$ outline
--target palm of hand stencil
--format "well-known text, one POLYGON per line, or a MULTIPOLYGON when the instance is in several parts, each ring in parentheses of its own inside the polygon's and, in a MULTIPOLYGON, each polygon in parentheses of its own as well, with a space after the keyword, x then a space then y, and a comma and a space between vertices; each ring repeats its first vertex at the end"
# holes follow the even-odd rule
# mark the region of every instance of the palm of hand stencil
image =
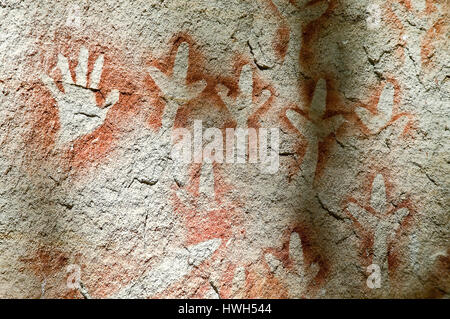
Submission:
POLYGON ((286 112, 286 116, 292 124, 308 142, 307 148, 301 167, 304 176, 311 184, 315 178, 317 165, 319 159, 319 143, 332 133, 335 133, 344 122, 343 116, 339 115, 327 118, 324 118, 326 107, 326 99, 327 93, 326 82, 324 79, 320 79, 317 83, 310 107, 308 115, 306 116, 289 108, 286 112))
POLYGON ((267 253, 265 256, 266 261, 271 271, 277 279, 282 280, 288 288, 291 298, 303 298, 307 292, 308 285, 311 283, 318 273, 320 268, 316 263, 307 268, 305 263, 301 238, 297 232, 293 232, 290 237, 289 246, 289 253, 290 267, 286 267, 286 265, 271 253, 267 253))
POLYGON ((61 127, 58 136, 57 144, 62 144, 73 141, 80 137, 90 133, 103 124, 105 120, 109 108, 118 102, 120 94, 118 90, 112 90, 107 96, 103 107, 99 107, 96 102, 95 92, 97 92, 103 69, 104 58, 101 54, 95 62, 89 80, 88 77, 88 64, 89 52, 84 46, 80 50, 78 64, 75 71, 76 75, 76 80, 72 78, 67 58, 61 54, 58 55, 58 60, 57 65, 62 75, 62 86, 65 92, 61 92, 54 81, 46 74, 41 75, 41 79, 52 94, 57 103, 59 114, 59 120, 61 127))
POLYGON ((354 201, 350 201, 347 206, 347 210, 352 218, 362 229, 373 237, 373 247, 368 247, 369 250, 372 250, 372 264, 377 264, 381 269, 384 279, 388 268, 388 263, 389 245, 394 239, 395 234, 405 218, 410 214, 409 209, 405 207, 392 210, 388 209, 385 181, 383 175, 377 174, 372 183, 372 191, 370 197, 370 201, 369 205, 362 205, 354 201))

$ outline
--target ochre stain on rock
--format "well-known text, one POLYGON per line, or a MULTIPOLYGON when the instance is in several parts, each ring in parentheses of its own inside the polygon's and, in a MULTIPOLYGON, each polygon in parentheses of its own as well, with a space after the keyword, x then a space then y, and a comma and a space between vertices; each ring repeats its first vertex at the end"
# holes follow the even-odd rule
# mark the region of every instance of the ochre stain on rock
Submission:
POLYGON ((40 246, 37 250, 33 252, 31 256, 25 257, 21 257, 20 261, 25 264, 25 265, 22 271, 31 271, 35 276, 44 278, 59 271, 66 266, 69 259, 67 254, 57 249, 44 246, 40 246))
POLYGON ((95 166, 111 153, 131 119, 141 112, 145 101, 152 98, 144 89, 143 80, 144 76, 137 71, 133 73, 134 67, 122 64, 126 61, 118 49, 103 45, 96 40, 89 41, 90 45, 86 45, 85 39, 72 39, 67 32, 57 32, 55 36, 55 42, 50 46, 41 43, 40 50, 45 71, 58 84, 59 88, 63 93, 61 73, 56 69, 58 53, 68 58, 69 64, 69 70, 74 80, 76 67, 81 46, 87 47, 89 51, 88 70, 88 79, 92 72, 95 61, 101 53, 105 56, 103 70, 101 76, 98 90, 95 94, 98 107, 104 104, 106 96, 114 89, 120 92, 120 99, 108 112, 104 123, 92 132, 77 139, 71 143, 60 146, 56 145, 57 132, 61 129, 56 101, 45 86, 37 78, 38 84, 26 100, 31 110, 30 115, 31 129, 25 136, 29 150, 29 158, 34 159, 38 158, 45 159, 68 168, 77 175, 76 171, 82 172, 84 168, 95 166))

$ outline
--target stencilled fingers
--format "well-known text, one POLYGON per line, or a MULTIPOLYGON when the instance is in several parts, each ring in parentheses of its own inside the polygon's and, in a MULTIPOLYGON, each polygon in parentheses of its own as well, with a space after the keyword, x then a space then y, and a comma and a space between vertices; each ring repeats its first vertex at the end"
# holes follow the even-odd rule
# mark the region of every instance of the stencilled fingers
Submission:
POLYGON ((119 101, 120 93, 117 89, 112 89, 106 97, 104 105, 100 108, 97 104, 95 94, 98 89, 103 69, 104 58, 101 54, 94 63, 93 70, 89 76, 88 72, 89 50, 85 47, 81 47, 78 58, 78 63, 75 69, 75 79, 73 79, 69 66, 69 60, 63 55, 58 53, 57 67, 60 71, 61 75, 61 81, 64 91, 60 91, 55 81, 46 74, 41 74, 41 79, 44 84, 51 93, 57 102, 61 127, 57 140, 58 144, 64 144, 75 140, 80 137, 90 133, 103 124, 110 106, 114 105, 119 101))
POLYGON ((315 133, 315 129, 313 123, 309 121, 308 120, 308 119, 299 113, 291 109, 290 109, 286 111, 286 116, 290 122, 297 130, 303 137, 308 138, 313 137, 315 133))
POLYGON ((79 54, 79 57, 78 64, 75 70, 76 76, 76 84, 80 86, 86 87, 87 83, 87 71, 89 54, 88 50, 84 47, 81 47, 79 54))
POLYGON ((309 110, 309 115, 311 119, 311 120, 316 121, 320 120, 324 115, 326 110, 327 88, 327 85, 325 80, 322 78, 317 81, 315 89, 309 110))

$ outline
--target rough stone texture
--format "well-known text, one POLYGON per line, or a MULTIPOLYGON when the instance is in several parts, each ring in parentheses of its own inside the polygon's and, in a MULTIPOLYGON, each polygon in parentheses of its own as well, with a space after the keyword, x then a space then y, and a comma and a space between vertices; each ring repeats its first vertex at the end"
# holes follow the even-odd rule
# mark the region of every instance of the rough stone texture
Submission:
POLYGON ((450 59, 449 48, 449 2, 445 0, 226 0, 64 1, 0 0, 0 297, 51 298, 165 298, 222 298, 449 297, 449 180, 450 59), (204 128, 280 127, 280 166, 277 175, 263 174, 256 164, 181 164, 170 156, 173 128, 192 128, 195 120, 202 120, 204 128), (370 264, 380 265, 382 287, 371 290, 367 284, 370 264))

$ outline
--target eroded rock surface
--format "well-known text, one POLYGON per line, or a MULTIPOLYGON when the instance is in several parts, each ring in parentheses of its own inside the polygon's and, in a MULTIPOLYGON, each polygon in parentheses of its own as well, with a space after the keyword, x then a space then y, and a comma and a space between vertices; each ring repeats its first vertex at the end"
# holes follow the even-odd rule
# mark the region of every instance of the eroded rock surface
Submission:
MULTIPOLYGON (((33 1, 0 0, 0 298, 307 298, 450 297, 449 240, 450 97, 449 2, 445 0, 263 0, 33 1), (275 174, 257 160, 238 163, 222 162, 207 142, 236 128, 253 130, 258 138, 257 151, 278 157, 275 174), (190 146, 206 153, 200 160, 182 161, 171 152, 181 136, 174 136, 179 128, 193 133, 201 120, 204 141, 190 146), (260 132, 278 129, 277 146, 269 144, 271 135, 260 132)), ((232 150, 224 141, 223 152, 232 150)))

